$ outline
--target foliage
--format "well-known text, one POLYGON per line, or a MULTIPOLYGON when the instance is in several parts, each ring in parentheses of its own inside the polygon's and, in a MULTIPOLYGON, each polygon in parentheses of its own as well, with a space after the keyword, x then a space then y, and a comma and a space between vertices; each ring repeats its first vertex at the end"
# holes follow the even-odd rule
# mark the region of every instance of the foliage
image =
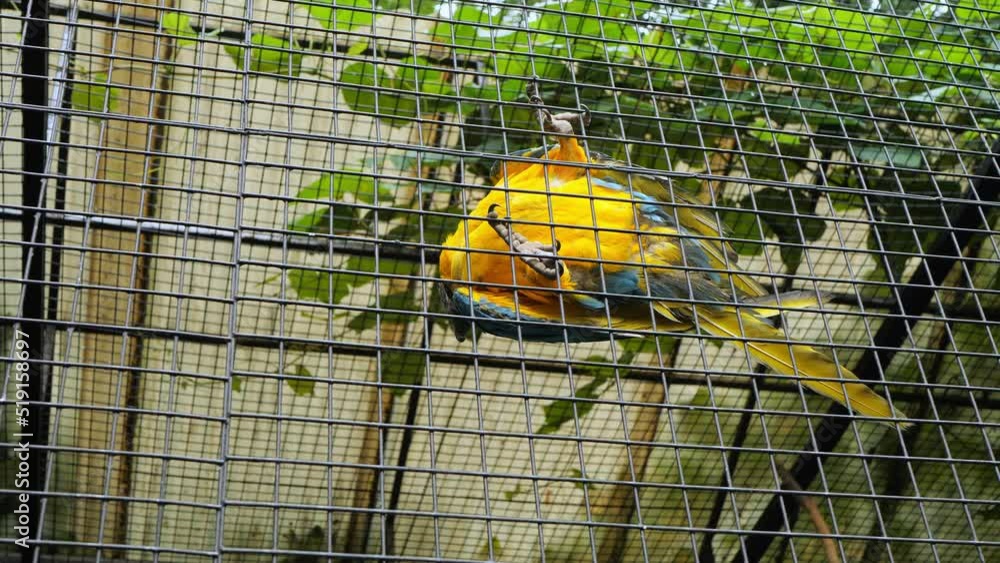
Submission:
POLYGON ((565 424, 575 419, 581 419, 591 412, 597 404, 596 400, 614 383, 615 372, 620 370, 624 376, 624 368, 634 363, 640 353, 655 352, 658 339, 661 350, 668 349, 670 338, 660 337, 656 340, 652 338, 640 339, 626 339, 619 342, 620 352, 616 362, 604 356, 594 355, 588 357, 583 361, 589 364, 600 364, 579 366, 575 370, 577 376, 589 376, 589 381, 581 385, 578 380, 573 399, 558 399, 543 407, 544 419, 543 425, 536 432, 540 434, 549 434, 557 432, 565 424))
MULTIPOLYGON (((303 533, 298 533, 293 529, 288 530, 283 536, 285 549, 303 552, 326 552, 330 537, 324 528, 318 525, 314 525, 303 533)), ((327 559, 317 555, 298 554, 286 556, 281 559, 281 563, 319 563, 327 559)))
POLYGON ((479 553, 480 557, 485 560, 494 560, 503 557, 504 553, 502 542, 498 536, 493 535, 488 542, 484 541, 479 553), (489 558, 492 551, 493 559, 489 558))
POLYGON ((326 29, 348 30, 357 28, 370 27, 374 19, 374 6, 372 0, 312 0, 314 1, 300 3, 317 22, 326 29))
POLYGON ((382 352, 379 372, 381 383, 389 385, 388 390, 391 394, 399 396, 405 394, 408 388, 399 386, 410 386, 419 385, 424 382, 426 371, 426 354, 418 350, 391 350, 382 352))
POLYGON ((178 12, 169 12, 163 14, 160 21, 161 27, 161 32, 175 37, 176 47, 186 47, 195 45, 194 39, 198 36, 191 25, 189 15, 178 12))
POLYGON ((291 77, 298 76, 302 69, 302 61, 303 55, 292 42, 285 39, 264 34, 254 34, 251 38, 249 50, 241 46, 225 45, 224 49, 230 56, 238 69, 244 70, 247 63, 246 69, 254 72, 272 74, 284 77, 291 77))
POLYGON ((289 386, 296 395, 303 396, 313 396, 315 387, 315 380, 303 378, 313 378, 313 375, 307 368, 300 364, 294 366, 293 375, 297 378, 291 379, 286 379, 289 386))
POLYGON ((445 81, 443 72, 435 69, 424 57, 411 57, 397 64, 378 63, 371 61, 357 62, 345 66, 339 78, 344 85, 342 91, 346 101, 353 110, 376 114, 382 121, 391 126, 407 125, 420 115, 454 111, 455 103, 441 97, 455 95, 454 89, 445 81))
MULTIPOLYGON (((116 111, 120 94, 119 88, 109 85, 109 79, 107 73, 98 72, 84 76, 83 80, 74 84, 71 96, 71 104, 73 109, 102 113, 116 111)), ((94 117, 91 119, 100 119, 100 117, 94 117)))

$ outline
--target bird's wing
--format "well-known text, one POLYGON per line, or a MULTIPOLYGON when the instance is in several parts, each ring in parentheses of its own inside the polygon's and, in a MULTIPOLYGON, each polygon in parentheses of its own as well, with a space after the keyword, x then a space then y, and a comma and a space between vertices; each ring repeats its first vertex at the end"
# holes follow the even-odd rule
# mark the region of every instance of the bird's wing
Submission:
MULTIPOLYGON (((449 313, 475 320, 476 324, 489 333, 509 338, 545 342, 574 342, 607 341, 611 333, 620 338, 644 335, 629 331, 649 331, 652 327, 650 313, 625 315, 596 315, 571 299, 560 299, 558 292, 494 290, 472 290, 464 286, 451 286, 445 290, 450 292, 449 313)), ((674 326, 674 330, 687 330, 689 324, 674 326)))
POLYGON ((691 192, 664 176, 621 170, 624 164, 601 155, 592 155, 594 163, 600 165, 590 170, 591 178, 605 187, 616 187, 636 198, 639 212, 651 216, 655 215, 664 218, 684 230, 686 236, 696 239, 698 243, 711 258, 713 268, 729 271, 733 282, 739 292, 750 297, 764 296, 768 292, 751 277, 738 270, 738 256, 725 239, 728 233, 715 214, 706 209, 691 192))
POLYGON ((820 295, 814 292, 806 291, 790 291, 774 295, 768 295, 741 300, 741 304, 747 307, 759 316, 767 318, 777 316, 782 312, 788 309, 813 308, 820 304, 820 295))

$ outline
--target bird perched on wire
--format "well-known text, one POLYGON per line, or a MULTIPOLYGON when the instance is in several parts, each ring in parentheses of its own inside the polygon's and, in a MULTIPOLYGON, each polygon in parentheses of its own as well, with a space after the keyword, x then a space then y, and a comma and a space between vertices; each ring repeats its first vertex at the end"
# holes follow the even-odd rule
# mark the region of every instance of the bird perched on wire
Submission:
POLYGON ((815 306, 818 297, 801 291, 769 296, 762 286, 737 267, 737 259, 716 219, 691 195, 675 189, 667 177, 626 171, 622 165, 599 153, 589 153, 578 142, 574 128, 589 125, 589 111, 553 114, 546 109, 534 83, 528 86, 528 99, 536 106, 544 131, 558 137, 558 145, 517 152, 524 160, 501 162, 494 167, 491 190, 445 242, 439 260, 443 300, 457 338, 462 342, 474 325, 494 335, 528 341, 580 342, 632 336, 639 331, 680 331, 698 329, 749 349, 750 355, 779 374, 799 377, 803 385, 844 405, 857 414, 886 420, 901 414, 847 369, 810 346, 792 343, 770 320, 786 308, 815 306))

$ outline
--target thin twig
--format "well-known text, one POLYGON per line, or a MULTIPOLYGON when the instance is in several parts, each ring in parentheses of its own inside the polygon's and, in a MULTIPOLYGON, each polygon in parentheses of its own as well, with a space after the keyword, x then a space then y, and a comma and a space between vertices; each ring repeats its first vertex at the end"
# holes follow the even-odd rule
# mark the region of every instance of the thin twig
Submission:
MULTIPOLYGON (((822 535, 822 540, 828 563, 841 563, 839 552, 831 530, 813 497, 805 494, 796 494, 795 497, 801 506, 808 514, 818 534, 822 535)), ((782 482, 782 487, 801 493, 803 490, 794 477, 782 464, 775 464, 782 482)))

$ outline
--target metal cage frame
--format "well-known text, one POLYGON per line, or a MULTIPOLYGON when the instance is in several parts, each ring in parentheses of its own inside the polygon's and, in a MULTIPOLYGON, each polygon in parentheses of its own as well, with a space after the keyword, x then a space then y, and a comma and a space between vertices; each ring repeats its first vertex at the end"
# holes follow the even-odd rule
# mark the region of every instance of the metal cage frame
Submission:
POLYGON ((639 7, 622 0, 566 2, 443 2, 427 13, 419 2, 290 2, 285 15, 206 0, 193 12, 170 0, 109 3, 20 0, 17 13, 5 7, 0 20, 18 29, 17 43, 2 42, 0 107, 4 284, 9 286, 0 320, 5 332, 3 490, 32 517, 0 546, 9 560, 296 561, 658 561, 666 553, 690 561, 900 561, 893 549, 941 562, 999 558, 998 497, 962 487, 966 466, 1000 477, 996 448, 1000 383, 995 310, 981 304, 1000 290, 978 286, 977 270, 997 264, 1000 140, 980 116, 1000 116, 1000 82, 992 82, 999 4, 910 2, 872 6, 859 2, 651 2, 639 7), (808 342, 851 358, 852 371, 911 408, 919 431, 882 430, 804 394, 795 380, 767 379, 743 357, 716 365, 712 338, 697 333, 671 334, 673 350, 643 349, 649 364, 622 360, 621 338, 611 337, 607 353, 572 352, 568 338, 547 348, 474 334, 471 346, 450 345, 434 327, 457 316, 439 309, 433 294, 442 244, 430 231, 468 219, 487 175, 475 166, 489 156, 520 165, 538 161, 514 152, 543 137, 523 96, 502 88, 532 73, 564 109, 607 100, 594 114, 609 126, 580 135, 592 147, 627 146, 622 169, 636 174, 650 152, 670 182, 707 186, 713 197, 695 206, 720 216, 743 213, 753 224, 733 240, 764 248, 758 271, 778 291, 836 285, 808 342), (881 282, 810 258, 828 249, 802 229, 808 220, 836 226, 839 253, 871 256, 888 275, 881 282), (801 37, 780 36, 815 12, 835 9, 863 20, 868 36, 828 21, 801 37), (875 44, 872 60, 917 68, 901 79, 854 66, 864 40, 875 44), (920 468, 938 467, 955 482, 954 497, 922 496, 920 468), (933 78, 921 64, 955 45, 979 54, 933 78), (655 481, 632 457, 668 456, 681 482, 655 481), (833 340, 827 314, 857 320, 865 334, 851 343, 833 340), (692 443, 676 437, 683 412, 703 413, 710 427, 692 443), (892 535, 896 510, 915 511, 923 536, 892 535), (861 532, 849 523, 851 501, 872 503, 870 530, 861 532), (923 503, 953 505, 958 522, 942 531, 923 503), (761 187, 788 195, 792 207, 775 211, 756 200, 761 187), (759 455, 772 470, 753 485, 739 464, 759 455), (956 336, 959 325, 978 331, 991 347, 972 351, 956 336), (575 459, 568 473, 545 474, 543 453, 575 459), (502 38, 524 32, 529 43, 522 67, 502 38), (975 457, 950 451, 960 429, 976 436, 975 457), (704 403, 676 403, 670 390, 706 387, 704 403), (818 74, 816 84, 768 73, 781 65, 818 74), (837 215, 831 193, 861 202, 858 216, 837 215), (939 19, 959 8, 982 14, 982 26, 939 19), (868 230, 867 249, 851 248, 839 228, 868 230), (683 501, 673 513, 653 500, 655 491, 676 492, 683 501), (286 515, 320 514, 297 532, 283 531, 286 515), (859 113, 837 108, 837 98, 853 91, 864 101, 859 113), (941 131, 951 146, 921 145, 920 128, 941 131), (327 133, 293 120, 296 110, 330 122, 327 133), (918 375, 904 381, 886 375, 912 357, 918 375), (886 54, 872 37, 892 36, 908 54, 886 54), (319 174, 312 193, 331 192, 329 201, 289 189, 319 174), (777 179, 753 176, 764 158, 780 163, 777 179), (311 452, 284 450, 307 433, 319 433, 311 452), (691 108, 690 116, 661 114, 665 97, 691 108), (562 22, 560 29, 530 29, 526 14, 562 22), (18 379, 19 340, 29 343, 27 378, 18 379), (838 483, 826 467, 855 467, 856 480, 838 483), (495 470, 489 461, 516 462, 518 453, 531 457, 522 469, 495 470), (645 138, 630 138, 626 120, 651 122, 645 138), (901 231, 917 243, 915 251, 881 240, 901 231), (868 17, 900 18, 896 30, 873 29, 868 17), (908 193, 906 182, 923 173, 932 191, 908 193), (768 215, 796 225, 787 236, 765 225, 768 215), (933 24, 954 27, 965 44, 936 36, 933 24), (778 110, 801 114, 802 126, 779 126, 778 110), (952 155, 952 169, 934 171, 929 154, 952 155), (876 140, 851 136, 849 121, 866 123, 876 140), (596 408, 621 420, 585 427, 596 408), (924 89, 909 98, 895 90, 904 78, 924 89), (646 412, 657 412, 646 435, 632 437, 646 412), (897 103, 903 117, 884 117, 872 107, 897 103), (963 381, 937 381, 953 360, 963 381), (623 82, 631 72, 646 77, 648 92, 623 82), (974 106, 963 89, 973 82, 986 101, 974 106), (726 189, 744 193, 750 209, 723 198, 726 189), (793 49, 813 51, 812 62, 790 63, 793 49), (556 430, 534 423, 562 408, 556 430), (837 165, 861 180, 836 186, 837 165), (920 204, 940 213, 933 221, 909 212, 920 204), (694 484, 685 482, 684 467, 707 468, 694 484), (568 492, 581 497, 563 513, 554 508, 568 492), (798 210, 796 196, 816 192, 810 210, 798 210), (627 387, 641 384, 664 393, 639 397, 627 387), (910 121, 908 108, 921 102, 931 113, 910 121), (613 48, 632 49, 630 63, 612 60, 613 48), (942 444, 938 457, 917 446, 920 439, 942 444), (996 369, 967 374, 969 357, 996 369), (813 130, 807 112, 823 116, 830 128, 813 130), (795 268, 772 267, 789 252, 797 255, 795 268), (886 219, 877 206, 899 205, 905 212, 886 219), (967 39, 978 32, 993 38, 992 49, 967 39), (99 60, 106 72, 82 69, 80 59, 99 60), (835 71, 851 76, 855 85, 830 84, 835 71), (909 25, 927 25, 928 38, 907 35, 909 25), (674 363, 683 354, 700 359, 701 368, 674 363), (304 229, 297 210, 318 205, 304 229), (325 486, 290 493, 318 475, 325 486), (790 146, 807 145, 803 153, 783 154, 782 134, 790 146), (200 384, 208 399, 181 399, 200 384), (307 153, 326 143, 329 155, 313 160, 307 153), (891 94, 865 91, 884 78, 891 94), (490 388, 505 372, 517 385, 490 388), (80 39, 108 36, 106 50, 80 39), (825 28, 840 46, 809 34, 825 28), (600 376, 601 394, 580 394, 600 376), (941 404, 969 418, 942 418, 941 404), (919 161, 894 161, 900 146, 919 161), (570 46, 543 50, 546 36, 570 46), (694 153, 687 168, 676 164, 685 149, 694 153), (267 438, 243 451, 260 427, 267 438), (889 191, 865 182, 888 176, 889 191), (346 493, 337 472, 355 476, 346 493), (791 108, 767 100, 779 90, 791 108), (883 139, 889 126, 911 134, 883 139), (642 10, 687 18, 657 20, 642 10), (709 36, 699 48, 684 33, 709 36), (18 472, 23 438, 31 448, 18 472), (654 86, 666 64, 680 65, 654 86), (959 101, 929 95, 942 87, 959 101), (940 326, 933 342, 918 331, 940 326), (333 102, 316 92, 333 85, 333 102), (233 191, 198 182, 234 183, 233 191))

